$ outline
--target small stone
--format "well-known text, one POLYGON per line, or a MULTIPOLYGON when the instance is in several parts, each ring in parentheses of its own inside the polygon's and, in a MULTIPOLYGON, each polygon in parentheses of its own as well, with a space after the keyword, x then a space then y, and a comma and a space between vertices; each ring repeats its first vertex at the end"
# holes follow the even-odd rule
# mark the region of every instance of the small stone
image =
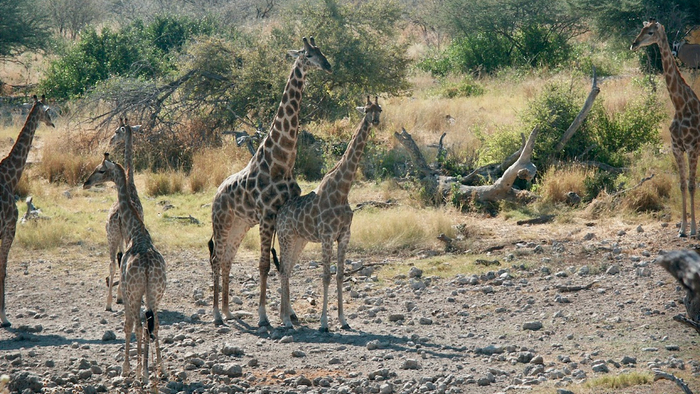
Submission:
POLYGON ((544 365, 544 361, 542 356, 541 355, 537 355, 530 360, 530 364, 544 365))
POLYGON ((644 231, 643 227, 641 226, 643 225, 639 225, 636 229, 637 232, 639 233, 643 233, 644 231))
POLYGON ((636 364, 637 361, 635 357, 625 356, 624 355, 621 361, 620 360, 621 364, 627 365, 636 364))
POLYGON ((391 394, 394 392, 392 384, 388 383, 385 383, 381 385, 379 389, 379 394, 391 394))
POLYGON ((491 384, 491 380, 487 377, 482 377, 477 380, 478 387, 479 386, 487 386, 491 384))
POLYGON ((214 364, 211 369, 211 373, 218 375, 223 375, 231 377, 242 377, 242 367, 237 364, 214 364))
POLYGON ((423 271, 420 269, 414 266, 415 267, 411 267, 408 274, 409 278, 418 278, 422 277, 423 271))
POLYGON ((237 346, 234 346, 227 344, 223 346, 222 351, 223 354, 229 356, 243 356, 246 352, 241 348, 237 346))
POLYGON ((432 325, 433 323, 432 319, 427 317, 421 317, 419 320, 419 324, 422 325, 432 325))
POLYGON ((666 345, 665 348, 666 350, 671 351, 679 351, 679 345, 666 345))
POLYGON ((556 393, 557 394, 575 394, 574 392, 564 389, 558 389, 556 393))
POLYGON ((300 350, 296 350, 292 351, 292 357, 299 358, 305 357, 306 355, 306 353, 300 350))
POLYGON ((290 335, 285 335, 287 336, 283 336, 280 340, 280 343, 289 343, 293 342, 293 337, 290 335))
POLYGON ((619 273, 620 271, 619 266, 617 265, 612 265, 606 270, 606 274, 611 275, 615 275, 619 273))
POLYGON ((102 337, 102 341, 111 341, 116 340, 116 335, 113 330, 109 330, 105 332, 102 337))
POLYGON ((583 265, 585 266, 580 267, 578 271, 578 275, 581 276, 586 276, 590 274, 590 267, 587 265, 583 265))
POLYGON ((609 369, 605 363, 600 363, 592 366, 592 370, 595 372, 604 373, 608 373, 609 371, 609 369))
POLYGON ((420 365, 418 361, 414 359, 405 359, 401 366, 401 369, 408 370, 415 370, 420 369, 420 365))
POLYGON ((593 233, 588 233, 584 235, 583 240, 586 241, 592 240, 596 238, 596 235, 593 233))
POLYGON ((311 380, 302 375, 297 378, 295 382, 297 387, 300 386, 311 386, 313 385, 311 380))
POLYGON ((537 321, 530 321, 532 322, 527 322, 523 323, 522 328, 524 330, 529 330, 536 331, 540 330, 543 326, 541 322, 537 321))
POLYGON ((390 314, 389 317, 389 321, 393 322, 402 321, 406 318, 405 317, 403 314, 390 314))

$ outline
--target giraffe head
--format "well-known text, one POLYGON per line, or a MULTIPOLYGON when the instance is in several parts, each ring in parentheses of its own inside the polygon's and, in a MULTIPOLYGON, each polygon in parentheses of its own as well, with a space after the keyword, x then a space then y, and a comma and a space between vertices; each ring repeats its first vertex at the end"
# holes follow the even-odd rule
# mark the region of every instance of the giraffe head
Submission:
POLYGON ((302 64, 304 68, 309 69, 315 68, 316 69, 320 69, 328 73, 332 73, 331 65, 319 48, 315 45, 315 41, 313 37, 308 38, 304 37, 303 39, 304 47, 302 50, 290 50, 289 53, 292 57, 301 59, 302 64))
POLYGON ((128 123, 128 119, 124 118, 120 118, 120 125, 114 133, 110 140, 109 145, 109 149, 115 149, 119 146, 124 144, 126 137, 126 127, 130 128, 132 132, 137 132, 141 129, 141 125, 136 125, 130 126, 128 123))
POLYGON ((105 153, 103 160, 95 169, 85 182, 82 189, 88 189, 94 186, 100 185, 106 182, 110 181, 114 181, 115 177, 117 164, 109 160, 109 153, 105 153))
POLYGON ((663 26, 657 22, 654 18, 650 18, 648 22, 645 21, 642 29, 636 38, 633 42, 630 47, 631 50, 636 50, 642 47, 651 45, 656 43, 658 45, 661 40, 662 36, 666 34, 663 26))
POLYGON ((356 107, 357 110, 369 117, 370 123, 374 125, 378 125, 380 121, 380 115, 382 111, 381 107, 378 103, 378 96, 375 96, 375 101, 373 104, 371 101, 370 96, 367 96, 367 101, 365 107, 356 107))
POLYGON ((43 94, 40 101, 35 94, 33 95, 34 105, 38 106, 38 120, 42 122, 46 125, 51 127, 55 127, 54 123, 53 123, 50 115, 50 111, 51 111, 50 107, 44 104, 45 100, 45 96, 43 94))

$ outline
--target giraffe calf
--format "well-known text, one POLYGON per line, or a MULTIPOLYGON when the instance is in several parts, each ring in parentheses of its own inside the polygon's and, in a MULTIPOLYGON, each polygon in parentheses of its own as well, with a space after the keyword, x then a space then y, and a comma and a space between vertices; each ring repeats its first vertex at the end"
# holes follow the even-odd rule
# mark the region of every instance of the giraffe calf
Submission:
POLYGON ((343 329, 350 329, 343 312, 342 290, 346 247, 349 243, 353 213, 348 201, 348 195, 372 126, 378 125, 382 110, 376 97, 374 104, 368 95, 366 105, 357 109, 365 115, 356 130, 342 158, 326 175, 316 189, 308 194, 290 199, 279 209, 276 220, 276 229, 280 246, 280 261, 279 267, 282 292, 282 299, 280 313, 284 326, 292 328, 292 320, 295 316, 290 304, 289 279, 292 270, 305 246, 309 242, 322 243, 323 281, 323 302, 320 331, 328 332, 327 310, 328 306, 328 289, 331 277, 330 267, 333 253, 333 245, 337 242, 336 278, 338 305, 338 318, 343 329))

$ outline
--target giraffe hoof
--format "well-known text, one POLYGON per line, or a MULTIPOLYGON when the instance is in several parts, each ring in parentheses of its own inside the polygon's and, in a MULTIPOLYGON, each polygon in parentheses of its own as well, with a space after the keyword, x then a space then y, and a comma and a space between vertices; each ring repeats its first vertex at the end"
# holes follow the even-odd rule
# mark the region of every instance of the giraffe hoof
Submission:
POLYGON ((215 318, 214 321, 215 326, 225 326, 225 325, 224 321, 220 318, 215 318))
POLYGON ((328 333, 329 331, 328 327, 321 327, 320 329, 319 327, 319 332, 324 333, 328 333))
POLYGON ((0 324, 0 327, 5 328, 12 326, 10 325, 12 324, 8 321, 6 322, 2 322, 2 324, 0 324))
POLYGON ((258 323, 258 327, 271 327, 271 323, 270 325, 269 321, 265 320, 266 321, 261 321, 258 323))
POLYGON ((350 325, 346 323, 347 324, 342 325, 341 329, 342 328, 344 330, 351 330, 351 329, 350 325))
POLYGON ((105 309, 105 311, 107 311, 112 312, 113 310, 111 306, 107 306, 105 309))
POLYGON ((298 324, 299 322, 299 320, 296 314, 292 314, 290 317, 291 321, 295 324, 298 324))
POLYGON ((123 304, 123 300, 121 299, 117 299, 116 302, 118 304, 123 304))

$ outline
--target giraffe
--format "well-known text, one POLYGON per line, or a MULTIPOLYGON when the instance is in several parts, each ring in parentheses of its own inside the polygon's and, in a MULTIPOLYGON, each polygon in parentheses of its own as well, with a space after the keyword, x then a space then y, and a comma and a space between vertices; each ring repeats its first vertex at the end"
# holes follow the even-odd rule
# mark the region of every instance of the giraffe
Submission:
POLYGON ((26 121, 9 153, 0 163, 0 236, 1 240, 0 249, 0 327, 7 327, 12 326, 6 316, 5 307, 5 280, 7 272, 7 265, 9 252, 14 239, 18 216, 18 210, 15 203, 15 190, 22 175, 37 127, 41 121, 48 126, 55 127, 51 119, 49 107, 44 104, 45 98, 43 94, 40 101, 35 94, 33 97, 34 103, 29 113, 26 121))
POLYGON ((695 93, 683 78, 673 58, 664 26, 657 22, 654 18, 650 18, 644 25, 640 32, 631 45, 630 50, 636 50, 642 47, 657 44, 660 51, 666 84, 675 112, 670 128, 672 150, 678 167, 682 200, 682 217, 679 237, 685 237, 687 225, 686 210, 686 193, 690 196, 690 210, 691 214, 690 237, 696 237, 695 207, 694 202, 696 186, 696 174, 698 158, 700 151, 700 101, 695 93), (688 155, 688 168, 686 166, 684 153, 688 155))
POLYGON ((110 181, 114 182, 117 187, 120 216, 123 225, 126 229, 130 241, 121 260, 121 283, 125 304, 125 353, 121 376, 127 376, 130 371, 129 354, 131 334, 134 325, 137 339, 137 374, 142 376, 143 385, 147 385, 149 380, 148 367, 150 339, 154 340, 157 366, 161 375, 165 376, 165 369, 161 356, 158 335, 159 326, 157 312, 158 305, 164 293, 166 285, 166 265, 164 259, 154 246, 151 237, 131 199, 126 173, 123 167, 109 160, 109 154, 105 153, 103 161, 96 168, 83 185, 85 189, 110 181), (140 316, 141 303, 145 296, 147 330, 144 333, 140 316))
POLYGON ((292 328, 292 319, 296 318, 290 304, 289 280, 292 270, 307 242, 321 243, 323 268, 323 302, 320 332, 328 332, 327 310, 328 304, 328 290, 331 276, 330 269, 334 242, 338 242, 336 275, 338 306, 338 318, 343 329, 350 329, 343 312, 342 290, 345 256, 345 252, 350 239, 350 230, 353 214, 348 201, 349 192, 372 127, 378 125, 382 110, 378 103, 378 97, 373 104, 368 95, 366 106, 356 108, 365 114, 357 128, 342 158, 326 175, 315 190, 306 195, 290 199, 279 209, 277 217, 277 231, 280 247, 280 278, 282 290, 282 298, 280 313, 284 326, 292 328))
POLYGON ((219 187, 212 204, 212 220, 213 234, 208 244, 214 284, 213 315, 216 326, 224 324, 219 307, 219 275, 221 279, 222 311, 227 320, 232 318, 229 308, 229 275, 232 262, 245 235, 252 226, 259 224, 261 251, 259 266, 260 277, 259 326, 269 326, 265 306, 271 247, 277 209, 290 197, 299 195, 301 191, 292 173, 297 151, 297 134, 302 95, 307 72, 313 69, 321 69, 331 74, 331 66, 322 52, 316 45, 313 36, 308 40, 303 37, 304 49, 297 51, 288 51, 296 59, 285 87, 279 107, 268 134, 261 142, 255 154, 244 169, 228 177, 219 187))
MULTIPOLYGON (((117 201, 112 206, 109 211, 106 225, 106 229, 109 248, 109 255, 110 259, 109 274, 107 281, 108 290, 105 310, 112 311, 114 276, 119 262, 118 255, 123 252, 129 240, 127 231, 121 219, 119 211, 119 202, 117 201)), ((133 166, 133 131, 140 129, 140 125, 129 126, 127 118, 121 119, 119 126, 111 138, 109 143, 110 149, 115 149, 122 144, 124 145, 124 165, 126 168, 126 179, 129 186, 130 199, 139 216, 143 221, 143 210, 134 181, 133 166)), ((121 283, 117 289, 117 305, 122 303, 121 283)))

